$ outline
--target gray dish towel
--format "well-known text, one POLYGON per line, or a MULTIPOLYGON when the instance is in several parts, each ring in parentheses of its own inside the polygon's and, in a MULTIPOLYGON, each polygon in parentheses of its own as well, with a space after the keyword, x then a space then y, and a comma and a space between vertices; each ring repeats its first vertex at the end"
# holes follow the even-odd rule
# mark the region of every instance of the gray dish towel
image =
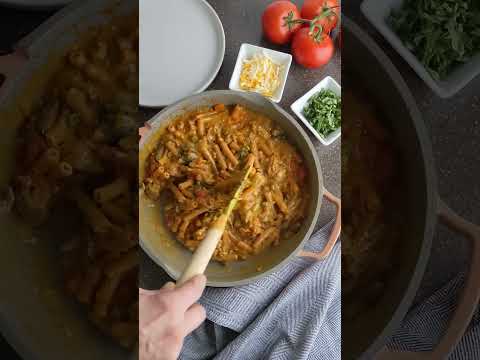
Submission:
MULTIPOLYGON (((437 344, 441 336, 448 325, 450 317, 455 309, 459 293, 464 288, 464 274, 461 273, 450 281, 443 287, 437 291, 424 302, 410 310, 401 327, 391 339, 388 347, 393 350, 399 350, 419 352, 420 351, 431 351, 433 347, 437 344)), ((480 309, 477 308, 474 317, 462 339, 448 359, 455 360, 476 360, 480 359, 480 309)))
MULTIPOLYGON (((341 244, 337 244, 329 257, 325 260, 316 262, 310 259, 296 258, 274 273, 249 285, 232 288, 207 288, 199 302, 206 308, 208 321, 186 338, 180 357, 181 360, 200 359, 226 359, 230 360, 283 359, 307 360, 320 359, 341 359, 341 244)), ((308 242, 306 249, 316 251, 323 249, 331 230, 333 222, 329 224, 314 234, 308 242)))

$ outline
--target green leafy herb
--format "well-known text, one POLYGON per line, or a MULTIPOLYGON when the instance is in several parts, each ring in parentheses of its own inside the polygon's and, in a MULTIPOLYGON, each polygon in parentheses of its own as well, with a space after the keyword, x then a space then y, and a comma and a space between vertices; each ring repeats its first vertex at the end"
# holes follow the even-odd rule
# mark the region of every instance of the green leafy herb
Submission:
POLYGON ((248 145, 244 145, 239 151, 239 156, 241 161, 242 160, 247 157, 250 152, 250 147, 248 145))
POLYGON ((306 118, 319 134, 325 137, 341 126, 341 97, 337 96, 332 90, 324 89, 311 97, 303 111, 303 113, 306 118))
POLYGON ((184 165, 188 165, 197 158, 197 155, 191 147, 192 146, 186 145, 188 144, 183 144, 180 148, 180 153, 179 151, 180 158, 180 162, 184 165))
POLYGON ((419 60, 436 79, 443 79, 457 66, 470 60, 476 53, 480 52, 480 10, 478 0, 405 0, 401 8, 391 13, 388 19, 388 23, 401 39, 407 48, 415 54, 419 60))

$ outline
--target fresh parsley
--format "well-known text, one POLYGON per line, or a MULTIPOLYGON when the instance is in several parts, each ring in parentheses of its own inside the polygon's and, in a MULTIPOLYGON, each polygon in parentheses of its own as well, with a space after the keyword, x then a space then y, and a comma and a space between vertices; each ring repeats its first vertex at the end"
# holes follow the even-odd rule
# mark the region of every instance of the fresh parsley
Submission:
POLYGON ((408 49, 414 53, 420 61, 437 80, 444 78, 452 72, 457 66, 470 60, 476 53, 480 52, 480 8, 478 0, 405 0, 399 9, 391 13, 388 19, 388 23, 397 34, 408 49))
POLYGON ((239 154, 239 156, 241 160, 242 160, 247 157, 251 150, 250 147, 251 146, 245 145, 240 149, 239 154))
POLYGON ((341 126, 341 97, 336 95, 333 91, 327 89, 323 89, 311 97, 303 110, 303 113, 306 118, 319 134, 325 137, 341 126))

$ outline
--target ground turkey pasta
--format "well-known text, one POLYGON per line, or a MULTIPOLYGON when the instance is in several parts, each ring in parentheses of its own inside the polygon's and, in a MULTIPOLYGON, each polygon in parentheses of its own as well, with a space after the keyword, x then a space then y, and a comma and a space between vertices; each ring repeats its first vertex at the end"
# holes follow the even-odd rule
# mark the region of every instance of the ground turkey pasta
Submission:
POLYGON ((401 222, 402 204, 405 200, 399 160, 392 134, 382 121, 382 114, 371 104, 372 100, 357 88, 357 92, 347 91, 343 94, 345 112, 342 127, 342 196, 347 199, 343 206, 342 261, 342 304, 346 305, 342 318, 350 320, 367 309, 375 305, 384 292, 392 272, 395 268, 398 257, 399 238, 402 231, 401 222))
POLYGON ((16 213, 25 221, 34 226, 56 228, 60 227, 52 218, 52 213, 70 214, 75 220, 75 225, 62 240, 58 262, 62 263, 66 291, 86 307, 90 319, 104 332, 126 347, 134 347, 138 337, 138 204, 136 187, 138 170, 138 15, 135 14, 94 29, 85 40, 68 51, 32 113, 26 114, 24 123, 18 132, 18 157, 11 191, 12 205, 16 213))
POLYGON ((190 112, 172 120, 164 131, 155 150, 149 156, 146 166, 146 175, 142 186, 148 198, 161 201, 167 226, 188 249, 195 250, 218 215, 228 204, 234 191, 240 183, 247 167, 254 165, 246 186, 237 206, 230 217, 226 230, 214 254, 214 259, 221 262, 243 260, 251 255, 259 253, 268 247, 278 245, 281 240, 297 232, 304 218, 308 197, 303 191, 307 178, 303 159, 292 145, 287 142, 281 129, 277 128, 269 118, 238 105, 232 106, 219 105, 190 112))

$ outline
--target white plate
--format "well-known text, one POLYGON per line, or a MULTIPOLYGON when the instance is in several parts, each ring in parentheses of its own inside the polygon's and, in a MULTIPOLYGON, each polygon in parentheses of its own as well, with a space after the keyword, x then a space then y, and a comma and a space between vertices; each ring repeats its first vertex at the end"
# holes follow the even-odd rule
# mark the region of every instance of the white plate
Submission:
POLYGON ((225 50, 225 35, 220 19, 212 7, 204 0, 139 0, 140 13, 139 26, 140 30, 139 43, 140 68, 139 79, 139 102, 141 106, 154 107, 165 106, 192 94, 204 91, 214 79, 222 64, 225 50))
POLYGON ((243 63, 244 60, 252 58, 256 54, 264 54, 270 57, 274 62, 283 66, 280 76, 280 84, 273 97, 269 99, 277 103, 281 100, 285 86, 288 74, 292 61, 292 56, 289 54, 261 47, 243 43, 240 48, 233 73, 229 85, 229 89, 240 91, 247 92, 239 87, 239 81, 243 63))
POLYGON ((73 0, 0 0, 0 5, 10 6, 11 7, 34 8, 34 9, 39 8, 50 8, 62 6, 72 1, 73 0))
POLYGON ((303 115, 303 110, 306 105, 308 101, 312 96, 318 92, 323 89, 328 89, 334 92, 337 96, 341 96, 341 87, 334 79, 329 76, 327 76, 313 88, 300 98, 294 102, 291 106, 292 111, 297 115, 300 119, 312 133, 321 143, 325 145, 329 145, 341 136, 341 126, 326 137, 324 137, 317 132, 303 115))
POLYGON ((439 96, 443 98, 447 98, 452 96, 460 90, 477 75, 480 74, 480 53, 473 57, 468 63, 459 66, 443 80, 439 81, 433 78, 423 65, 411 51, 407 49, 403 43, 385 21, 393 9, 398 9, 404 0, 385 0, 381 1, 373 0, 364 0, 361 6, 361 10, 366 17, 376 28, 390 43, 396 50, 410 65, 432 90, 439 96))

